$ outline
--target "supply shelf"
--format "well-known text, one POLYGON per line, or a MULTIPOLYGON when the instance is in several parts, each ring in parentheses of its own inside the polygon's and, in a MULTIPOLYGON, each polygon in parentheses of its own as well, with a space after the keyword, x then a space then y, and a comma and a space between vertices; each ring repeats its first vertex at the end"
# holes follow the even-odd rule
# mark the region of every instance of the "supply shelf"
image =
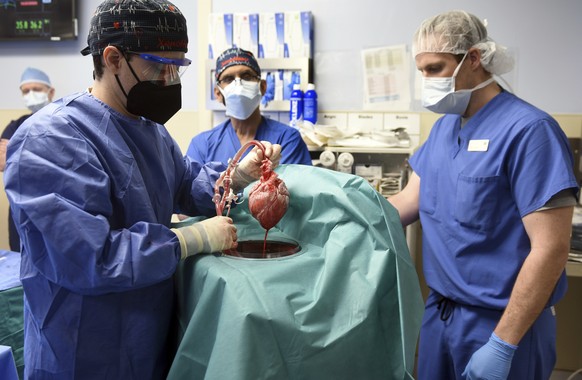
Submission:
MULTIPOLYGON (((314 165, 363 177, 383 196, 387 198, 401 190, 406 186, 411 170, 408 160, 416 149, 412 147, 363 147, 329 146, 325 145, 321 147, 309 147, 310 152, 314 165), (332 165, 328 162, 326 166, 321 163, 321 152, 332 152, 335 161, 332 165), (341 161, 344 154, 350 154, 351 165, 346 166, 341 161)), ((419 231, 419 223, 413 223, 405 228, 406 239, 411 256, 416 262, 417 238, 419 231)))
POLYGON ((580 263, 569 261, 566 265, 566 272, 567 276, 572 277, 582 277, 582 263, 580 263))

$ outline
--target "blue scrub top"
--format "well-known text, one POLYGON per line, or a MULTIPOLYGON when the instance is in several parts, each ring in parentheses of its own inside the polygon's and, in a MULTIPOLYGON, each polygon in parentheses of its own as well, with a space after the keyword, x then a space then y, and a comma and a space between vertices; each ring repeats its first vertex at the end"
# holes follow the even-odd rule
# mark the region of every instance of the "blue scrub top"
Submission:
MULTIPOLYGON (((411 157, 410 164, 421 179, 419 207, 421 223, 423 227, 423 266, 427 285, 439 293, 459 303, 497 309, 505 308, 518 273, 531 248, 529 239, 522 222, 524 216, 540 208, 554 195, 563 189, 571 189, 574 195, 577 191, 577 184, 573 172, 573 159, 567 138, 555 120, 549 115, 507 92, 502 92, 488 103, 461 128, 461 116, 445 115, 436 122, 426 143, 411 157)), ((563 273, 550 300, 553 306, 566 291, 566 279, 563 273)))
MULTIPOLYGON (((226 164, 231 157, 232 159, 241 147, 240 141, 238 138, 230 120, 230 118, 212 129, 201 133, 197 135, 192 139, 186 154, 188 156, 194 160, 204 163, 214 161, 218 161, 226 164)), ((268 141, 274 144, 280 144, 282 148, 280 164, 295 164, 312 165, 312 161, 307 147, 300 134, 297 130, 277 121, 262 117, 262 120, 256 133, 255 140, 264 141, 268 141)), ((251 150, 250 148, 244 153, 243 158, 251 150)))
POLYGON ((88 93, 81 93, 64 98, 43 108, 28 119, 10 140, 4 177, 6 190, 23 245, 21 271, 21 279, 25 295, 25 375, 48 379, 97 378, 163 378, 168 362, 166 346, 173 304, 173 276, 180 258, 179 240, 170 229, 171 214, 177 212, 193 215, 210 215, 214 214, 213 185, 219 174, 212 165, 203 166, 183 156, 178 146, 163 126, 147 120, 130 118, 118 113, 88 93))

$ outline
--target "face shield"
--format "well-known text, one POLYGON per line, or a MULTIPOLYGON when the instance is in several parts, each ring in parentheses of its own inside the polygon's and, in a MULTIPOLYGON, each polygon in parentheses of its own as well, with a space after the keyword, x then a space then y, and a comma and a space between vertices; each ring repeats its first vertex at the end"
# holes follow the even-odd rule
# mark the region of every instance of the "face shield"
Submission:
POLYGON ((147 53, 139 53, 121 49, 117 46, 118 50, 122 51, 131 72, 138 82, 126 92, 117 74, 115 75, 118 85, 127 99, 126 109, 129 113, 140 116, 158 123, 163 124, 173 116, 181 107, 181 83, 180 78, 192 61, 185 58, 169 58, 147 53), (126 55, 135 55, 141 61, 137 64, 132 65, 126 55))
POLYGON ((139 53, 127 51, 127 53, 138 57, 146 63, 140 73, 140 77, 142 81, 146 81, 154 83, 160 86, 167 86, 180 83, 180 79, 189 66, 193 62, 189 59, 185 58, 178 59, 174 58, 168 58, 146 53, 139 53))

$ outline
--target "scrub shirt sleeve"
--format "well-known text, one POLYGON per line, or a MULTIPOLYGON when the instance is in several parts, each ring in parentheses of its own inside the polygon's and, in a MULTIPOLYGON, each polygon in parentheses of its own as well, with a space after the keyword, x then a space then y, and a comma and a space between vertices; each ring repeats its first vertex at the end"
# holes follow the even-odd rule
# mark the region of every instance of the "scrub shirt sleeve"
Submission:
POLYGON ((434 148, 435 143, 433 142, 439 140, 438 132, 441 132, 445 128, 445 124, 446 115, 438 119, 433 126, 427 139, 409 159, 409 163, 414 172, 421 178, 426 174, 426 170, 431 162, 431 152, 434 148))
POLYGON ((202 136, 198 135, 193 137, 186 152, 186 156, 190 157, 194 161, 204 163, 202 162, 206 162, 206 153, 208 150, 208 145, 206 140, 200 137, 202 136))
POLYGON ((434 137, 433 135, 438 131, 439 126, 441 118, 439 119, 432 128, 428 138, 412 155, 409 159, 409 164, 414 172, 422 179, 425 169, 430 162, 430 152, 432 148, 434 137))
POLYGON ((566 189, 572 189, 573 194, 577 194, 578 188, 573 172, 573 157, 566 137, 557 123, 552 119, 542 119, 527 128, 515 139, 517 143, 508 161, 508 173, 511 180, 510 184, 512 193, 522 217, 538 209, 548 202, 555 194, 566 189))
POLYGON ((10 139, 16 130, 17 128, 16 123, 15 121, 11 121, 4 129, 1 135, 0 136, 1 139, 10 139))
POLYGON ((215 205, 212 200, 214 193, 214 186, 221 173, 226 169, 226 165, 219 162, 210 162, 203 165, 187 156, 182 158, 186 170, 182 178, 182 183, 178 186, 179 188, 177 199, 177 208, 175 212, 193 216, 199 216, 199 215, 211 217, 216 215, 215 205))
POLYGON ((120 292, 152 285, 169 278, 173 275, 180 257, 179 246, 176 236, 168 227, 157 223, 138 222, 126 228, 113 229, 110 220, 123 204, 113 204, 120 194, 114 194, 110 177, 97 158, 93 147, 64 120, 54 117, 46 117, 29 127, 26 134, 16 135, 9 147, 5 181, 6 190, 28 259, 28 266, 21 269, 23 283, 25 278, 39 272, 51 282, 83 295, 99 295, 112 292, 120 292), (51 126, 50 133, 44 126, 47 122, 51 126))
POLYGON ((281 143, 282 147, 281 158, 280 164, 295 164, 312 165, 312 160, 308 149, 299 132, 295 130, 292 130, 293 133, 289 134, 281 143))
POLYGON ((31 116, 30 114, 23 116, 16 120, 12 120, 4 129, 1 135, 0 136, 1 139, 11 139, 12 137, 23 122, 31 116))

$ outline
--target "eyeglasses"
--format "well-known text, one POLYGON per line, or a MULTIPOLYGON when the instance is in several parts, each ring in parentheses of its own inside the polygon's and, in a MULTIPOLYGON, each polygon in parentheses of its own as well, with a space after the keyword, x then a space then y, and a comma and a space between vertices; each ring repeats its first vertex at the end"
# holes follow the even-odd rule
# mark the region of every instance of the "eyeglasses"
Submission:
POLYGON ((155 82, 164 81, 166 85, 179 83, 181 77, 192 62, 190 59, 184 58, 180 59, 172 58, 168 58, 146 53, 140 53, 128 51, 125 51, 125 53, 137 56, 148 63, 147 67, 142 72, 142 74, 146 80, 155 82))
POLYGON ((261 77, 253 73, 249 72, 244 72, 246 73, 243 73, 239 76, 238 77, 231 75, 224 76, 222 79, 217 80, 217 84, 222 85, 228 85, 230 84, 238 78, 243 81, 250 82, 259 82, 261 79, 261 77))

